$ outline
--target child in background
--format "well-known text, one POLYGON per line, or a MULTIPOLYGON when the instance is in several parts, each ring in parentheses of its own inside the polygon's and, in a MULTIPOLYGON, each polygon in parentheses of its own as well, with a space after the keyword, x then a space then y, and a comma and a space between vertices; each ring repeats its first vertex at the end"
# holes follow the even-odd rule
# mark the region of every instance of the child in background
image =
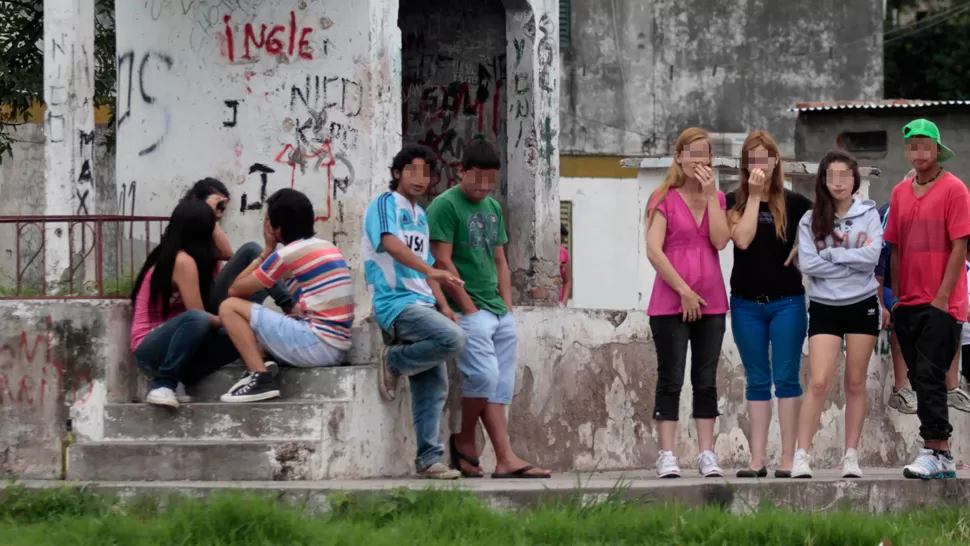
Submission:
POLYGON ((566 226, 561 224, 561 244, 559 262, 560 260, 561 285, 559 293, 559 302, 562 307, 567 306, 568 301, 571 296, 572 282, 570 253, 566 247, 566 241, 568 240, 569 232, 566 226))

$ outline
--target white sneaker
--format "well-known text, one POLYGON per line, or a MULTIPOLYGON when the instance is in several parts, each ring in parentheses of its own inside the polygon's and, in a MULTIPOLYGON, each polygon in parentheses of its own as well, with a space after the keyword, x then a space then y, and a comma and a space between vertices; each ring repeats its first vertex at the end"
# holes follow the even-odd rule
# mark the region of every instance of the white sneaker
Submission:
POLYGON ((893 392, 889 400, 889 406, 903 414, 912 415, 917 413, 917 397, 914 391, 909 387, 903 387, 897 391, 893 392))
POLYGON ((904 468, 904 477, 912 479, 933 479, 956 478, 955 462, 953 458, 935 454, 934 450, 927 448, 922 448, 914 462, 904 468))
POLYGON ((723 477, 723 471, 718 464, 717 455, 712 451, 708 450, 702 452, 698 457, 698 466, 701 476, 706 478, 711 477, 723 477))
POLYGON ((656 466, 657 476, 661 478, 679 478, 681 473, 676 456, 671 451, 660 451, 656 466))
POLYGON ((947 399, 948 407, 964 412, 970 412, 970 395, 962 388, 958 386, 958 387, 947 392, 947 399))
POLYGON ((791 474, 791 478, 813 478, 813 473, 811 467, 811 457, 804 449, 800 449, 795 452, 791 474))
POLYGON ((841 463, 842 473, 842 478, 862 478, 862 472, 858 460, 858 453, 856 449, 847 449, 841 463))
POLYGON ((146 397, 145 402, 149 404, 175 409, 179 408, 179 402, 174 391, 170 388, 166 387, 159 387, 151 390, 146 397))

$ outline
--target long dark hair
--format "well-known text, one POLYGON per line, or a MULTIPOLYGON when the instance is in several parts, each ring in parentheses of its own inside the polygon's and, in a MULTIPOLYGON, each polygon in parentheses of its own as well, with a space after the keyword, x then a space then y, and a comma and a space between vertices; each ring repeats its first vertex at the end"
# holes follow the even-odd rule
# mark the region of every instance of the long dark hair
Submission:
POLYGON ((816 176, 815 193, 815 200, 811 220, 811 228, 816 241, 822 241, 834 232, 835 224, 835 201, 827 186, 827 172, 832 163, 842 163, 849 167, 853 176, 853 195, 857 192, 861 185, 861 177, 857 161, 850 153, 840 150, 834 150, 827 153, 820 162, 816 176))
POLYGON ((150 269, 154 267, 150 288, 150 308, 155 308, 160 304, 163 318, 168 317, 173 289, 172 276, 177 255, 182 250, 195 260, 198 271, 200 291, 203 303, 208 301, 217 260, 212 234, 216 221, 215 214, 211 207, 203 201, 186 200, 179 203, 169 219, 169 223, 158 246, 149 254, 138 276, 131 295, 132 302, 135 302, 145 276, 150 269))

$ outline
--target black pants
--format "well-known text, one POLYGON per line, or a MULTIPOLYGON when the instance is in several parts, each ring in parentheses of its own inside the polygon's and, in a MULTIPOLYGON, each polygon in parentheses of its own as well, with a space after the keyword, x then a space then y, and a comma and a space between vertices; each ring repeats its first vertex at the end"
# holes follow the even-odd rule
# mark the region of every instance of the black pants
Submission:
MULTIPOLYGON (((262 252, 262 248, 256 242, 249 242, 238 248, 233 255, 223 266, 215 278, 211 292, 207 309, 210 313, 218 314, 219 305, 228 297, 229 288, 236 279, 262 252)), ((255 303, 262 303, 268 295, 284 313, 289 313, 294 306, 293 298, 286 289, 282 282, 278 281, 271 287, 257 292, 245 299, 255 303)))
POLYGON ((920 436, 927 441, 940 441, 949 439, 952 429, 948 417, 946 376, 959 345, 961 330, 960 324, 949 314, 925 303, 917 306, 897 306, 894 314, 895 332, 908 369, 909 380, 917 396, 917 414, 920 420, 920 436))
POLYGON ((692 323, 682 321, 682 315, 650 316, 650 325, 657 353, 658 369, 654 419, 662 421, 677 421, 679 417, 679 401, 684 382, 688 342, 692 351, 691 370, 691 379, 693 391, 693 419, 712 419, 718 417, 717 402, 717 369, 725 328, 725 314, 707 315, 692 323))

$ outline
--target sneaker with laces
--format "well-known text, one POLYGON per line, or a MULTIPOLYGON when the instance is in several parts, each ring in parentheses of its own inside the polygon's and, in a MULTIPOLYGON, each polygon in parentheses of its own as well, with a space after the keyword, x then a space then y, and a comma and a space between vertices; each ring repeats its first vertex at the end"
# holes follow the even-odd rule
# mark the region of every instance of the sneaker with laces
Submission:
POLYGON ((847 449, 841 463, 842 473, 842 478, 862 478, 862 472, 858 460, 858 453, 856 449, 847 449))
MULTIPOLYGON (((231 392, 240 387, 249 381, 250 377, 254 372, 246 370, 243 374, 240 380, 230 387, 229 392, 231 392)), ((279 373, 279 365, 273 361, 268 361, 264 363, 267 371, 274 379, 278 377, 279 373)))
POLYGON ((917 398, 915 393, 910 387, 905 387, 893 392, 889 400, 888 406, 903 414, 912 415, 917 413, 917 398))
POLYGON ((656 466, 656 470, 658 478, 679 478, 681 473, 676 456, 671 451, 660 451, 656 466))
POLYGON ((707 450, 699 454, 698 459, 698 466, 700 475, 705 478, 712 477, 723 477, 723 471, 718 463, 717 455, 713 451, 707 450))
POLYGON ((938 455, 933 449, 923 447, 914 462, 904 468, 903 474, 906 478, 915 479, 939 479, 949 477, 955 477, 955 463, 954 465, 951 457, 949 460, 951 467, 946 469, 944 459, 947 457, 938 455), (952 470, 952 475, 949 475, 952 470))
POLYGON ((381 361, 378 367, 378 385, 380 394, 385 401, 392 401, 396 398, 396 394, 398 385, 399 375, 390 368, 388 356, 390 346, 385 345, 382 349, 381 354, 381 361))
POLYGON ((958 386, 958 387, 947 392, 947 401, 948 407, 964 412, 970 412, 970 396, 963 388, 958 386))
POLYGON ((255 402, 280 397, 280 392, 278 386, 277 379, 273 376, 271 372, 255 372, 248 374, 219 399, 223 402, 230 403, 255 402))
POLYGON ((172 409, 176 409, 180 406, 175 391, 167 387, 160 387, 151 390, 146 397, 145 402, 154 405, 172 409))
POLYGON ((804 449, 800 449, 795 452, 791 474, 791 478, 802 478, 809 479, 813 477, 813 473, 811 467, 811 457, 804 449))
POLYGON ((440 462, 436 462, 426 468, 417 472, 417 476, 421 478, 437 480, 452 480, 460 478, 461 474, 459 470, 452 469, 440 462))

